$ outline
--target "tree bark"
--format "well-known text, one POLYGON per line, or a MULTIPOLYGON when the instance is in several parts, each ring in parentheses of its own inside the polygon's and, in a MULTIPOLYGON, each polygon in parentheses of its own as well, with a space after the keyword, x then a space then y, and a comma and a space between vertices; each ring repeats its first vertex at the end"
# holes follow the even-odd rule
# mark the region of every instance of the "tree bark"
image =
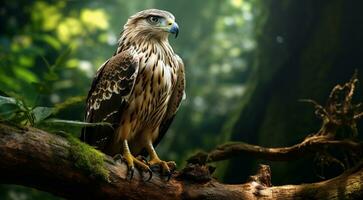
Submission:
POLYGON ((126 179, 126 167, 123 163, 114 162, 111 157, 105 156, 104 168, 110 173, 107 181, 95 176, 90 175, 80 168, 75 166, 74 162, 70 157, 71 143, 65 138, 33 128, 20 128, 3 124, 0 124, 0 183, 25 185, 49 192, 59 196, 71 199, 189 199, 227 199, 231 200, 238 199, 341 199, 358 199, 363 198, 363 164, 358 165, 355 169, 348 171, 336 178, 323 182, 299 185, 271 186, 270 180, 271 174, 268 166, 261 166, 257 175, 251 177, 247 183, 231 185, 221 183, 210 177, 208 167, 190 164, 180 172, 175 172, 169 181, 155 174, 149 182, 143 180, 143 176, 136 172, 132 180, 126 179))
MULTIPOLYGON (((253 62, 248 64, 252 71, 246 84, 246 92, 240 103, 241 108, 236 115, 231 117, 235 122, 223 132, 231 134, 230 140, 239 141, 266 146, 279 146, 293 144, 306 136, 306 132, 311 132, 319 127, 319 121, 314 118, 309 105, 297 102, 299 99, 308 98, 314 99, 321 103, 327 98, 329 89, 339 82, 347 81, 355 69, 359 69, 358 79, 363 80, 363 61, 361 57, 363 37, 359 37, 363 32, 361 9, 363 1, 341 0, 319 1, 313 0, 293 1, 258 0, 261 11, 256 17, 256 42, 258 47, 255 52, 256 57, 253 62)), ((307 158, 299 161, 287 164, 283 164, 276 162, 270 164, 274 168, 275 182, 281 184, 287 181, 295 182, 299 180, 312 181, 317 180, 311 167, 300 168, 305 163, 312 163, 314 158, 307 158), (293 172, 286 176, 286 171, 293 172)), ((245 160, 244 165, 239 166, 240 160, 236 158, 231 161, 226 169, 224 179, 229 182, 237 182, 235 170, 240 177, 247 177, 254 169, 257 162, 252 159, 245 160), (237 167, 242 167, 242 170, 237 171, 237 167)), ((362 91, 356 97, 362 99, 362 91)), ((363 121, 358 125, 363 128, 363 121)))

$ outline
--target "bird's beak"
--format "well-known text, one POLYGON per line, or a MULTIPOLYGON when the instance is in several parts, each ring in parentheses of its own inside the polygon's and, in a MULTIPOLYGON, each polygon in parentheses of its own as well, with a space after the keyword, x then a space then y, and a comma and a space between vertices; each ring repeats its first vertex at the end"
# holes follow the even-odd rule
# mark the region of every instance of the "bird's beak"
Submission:
POLYGON ((174 22, 170 25, 169 32, 169 33, 174 34, 175 34, 175 38, 177 38, 179 31, 179 27, 177 23, 175 22, 174 22))

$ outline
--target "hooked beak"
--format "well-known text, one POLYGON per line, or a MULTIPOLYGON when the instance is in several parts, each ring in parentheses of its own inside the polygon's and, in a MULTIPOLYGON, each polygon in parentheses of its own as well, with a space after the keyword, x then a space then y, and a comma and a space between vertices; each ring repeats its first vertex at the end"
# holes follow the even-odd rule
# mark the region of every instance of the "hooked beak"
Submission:
POLYGON ((169 33, 174 34, 175 34, 175 38, 177 38, 179 31, 179 27, 177 23, 175 22, 173 22, 169 29, 169 33))

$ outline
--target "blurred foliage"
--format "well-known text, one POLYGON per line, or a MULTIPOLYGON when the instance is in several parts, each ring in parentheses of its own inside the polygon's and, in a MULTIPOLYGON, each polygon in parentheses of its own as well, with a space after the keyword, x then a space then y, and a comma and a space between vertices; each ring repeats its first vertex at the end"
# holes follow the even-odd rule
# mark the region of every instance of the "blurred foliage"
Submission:
MULTIPOLYGON (((169 38, 174 50, 184 61, 186 67, 187 89, 187 98, 183 103, 170 130, 157 148, 161 158, 176 161, 180 167, 191 153, 201 149, 208 150, 230 139, 270 146, 283 146, 296 143, 317 125, 310 111, 296 100, 302 98, 311 98, 323 101, 332 86, 349 78, 355 68, 362 68, 361 50, 363 27, 360 1, 342 0, 325 1, 225 0, 189 0, 179 1, 157 0, 67 1, 37 0, 2 0, 0 4, 0 82, 0 120, 11 120, 21 124, 27 124, 59 131, 66 131, 78 137, 83 123, 85 97, 97 68, 115 52, 119 34, 128 17, 140 10, 151 8, 165 9, 173 13, 180 27, 180 34, 177 39, 169 38)), ((306 169, 313 169, 309 160, 287 163, 271 163, 277 183, 301 180, 312 181, 314 174, 306 169)), ((228 163, 218 163, 217 175, 230 182, 238 181, 254 172, 257 161, 247 158, 236 158, 228 163)), ((18 186, 0 185, 0 199, 47 199, 56 198, 44 193, 18 186)))
MULTIPOLYGON (((44 121, 53 122, 52 128, 69 132, 78 136, 81 124, 73 121, 83 121, 84 99, 90 86, 91 80, 97 69, 115 51, 119 34, 128 17, 138 11, 149 8, 165 9, 173 13, 181 29, 180 38, 170 40, 174 49, 183 59, 186 66, 187 88, 187 96, 169 132, 158 148, 162 158, 174 160, 181 166, 187 155, 199 149, 208 149, 229 139, 229 135, 220 134, 230 112, 234 112, 238 106, 239 99, 243 96, 245 78, 249 73, 248 62, 256 45, 253 36, 254 16, 258 10, 254 8, 254 0, 205 1, 201 0, 170 1, 164 0, 128 1, 124 0, 104 1, 55 1, 47 0, 43 1, 27 0, 20 1, 4 0, 0 3, 0 18, 2 22, 0 37, 0 96, 0 104, 5 104, 0 107, 1 119, 13 119, 19 123, 40 126, 44 121), (62 120, 49 120, 49 118, 57 118, 62 120), (76 126, 63 125, 69 123, 76 126)), ((0 186, 0 199, 48 199, 49 195, 41 196, 36 193, 18 187, 0 186)), ((43 123, 42 127, 50 128, 43 123)))

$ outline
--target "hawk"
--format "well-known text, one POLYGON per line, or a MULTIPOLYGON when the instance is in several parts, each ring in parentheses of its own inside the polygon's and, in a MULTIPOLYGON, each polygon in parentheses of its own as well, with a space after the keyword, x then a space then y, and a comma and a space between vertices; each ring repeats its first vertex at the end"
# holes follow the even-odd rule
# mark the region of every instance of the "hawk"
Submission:
POLYGON ((113 56, 109 59, 99 68, 93 81, 87 99, 85 122, 107 122, 112 124, 112 128, 107 126, 86 127, 82 131, 81 140, 97 148, 110 156, 121 155, 127 165, 132 178, 134 168, 138 168, 144 172, 149 172, 151 177, 151 166, 159 166, 162 173, 170 176, 171 169, 175 167, 175 163, 171 161, 167 162, 160 159, 154 148, 160 141, 170 126, 182 100, 185 90, 184 64, 179 56, 175 54, 168 40, 168 35, 173 33, 177 37, 179 29, 174 16, 169 12, 156 9, 150 9, 141 11, 130 17, 124 26, 117 49, 113 56), (140 159, 138 155, 147 155, 151 156, 148 162, 140 159))

